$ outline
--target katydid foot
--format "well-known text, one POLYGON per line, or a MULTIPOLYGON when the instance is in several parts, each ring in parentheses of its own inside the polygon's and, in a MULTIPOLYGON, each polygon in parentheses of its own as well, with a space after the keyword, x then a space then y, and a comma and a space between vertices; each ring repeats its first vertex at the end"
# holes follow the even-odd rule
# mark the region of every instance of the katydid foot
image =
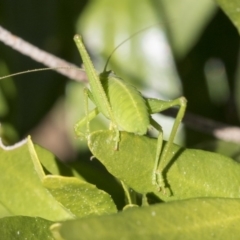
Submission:
POLYGON ((156 170, 154 170, 152 176, 152 184, 158 188, 156 189, 160 192, 161 191, 164 193, 162 194, 166 194, 166 190, 165 181, 163 176, 162 171, 156 170))

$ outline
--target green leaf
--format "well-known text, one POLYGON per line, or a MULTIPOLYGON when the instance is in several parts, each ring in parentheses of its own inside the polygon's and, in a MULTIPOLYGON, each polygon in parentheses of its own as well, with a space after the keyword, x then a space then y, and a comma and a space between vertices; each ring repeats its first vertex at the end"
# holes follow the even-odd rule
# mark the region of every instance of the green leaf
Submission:
POLYGON ((201 150, 187 149, 182 148, 176 145, 172 146, 171 162, 164 171, 164 177, 172 195, 171 196, 165 195, 161 192, 159 193, 156 188, 152 183, 152 176, 157 140, 146 136, 139 136, 125 132, 121 132, 119 148, 119 151, 114 151, 114 140, 115 135, 110 131, 100 131, 92 133, 89 137, 89 146, 94 156, 100 160, 113 175, 126 183, 130 187, 140 193, 149 193, 153 192, 165 201, 170 201, 178 199, 183 199, 201 197, 213 197, 240 198, 239 188, 240 184, 240 165, 231 159, 222 155, 201 150))
POLYGON ((61 239, 60 236, 66 240, 95 239, 183 239, 237 239, 239 236, 240 212, 240 199, 215 199, 193 199, 173 202, 162 204, 157 204, 149 207, 133 208, 120 213, 107 216, 93 217, 83 219, 67 221, 60 224, 55 224, 50 227, 57 240, 61 239))
POLYGON ((62 205, 76 216, 79 217, 83 217, 91 215, 99 215, 113 213, 117 211, 114 203, 110 196, 105 192, 96 188, 95 186, 86 182, 80 180, 76 178, 71 177, 53 176, 49 175, 44 178, 43 184, 51 193, 62 205))
POLYGON ((34 148, 38 156, 39 160, 45 169, 47 173, 50 173, 54 175, 73 176, 78 178, 84 180, 84 179, 76 170, 65 164, 59 161, 54 154, 43 148, 37 145, 34 145, 34 148))
POLYGON ((0 204, 0 217, 2 217, 11 216, 12 214, 1 202, 0 204))
POLYGON ((9 240, 13 239, 15 240, 20 239, 18 240, 28 239, 35 240, 33 239, 40 240, 52 240, 54 239, 49 229, 50 225, 54 222, 48 221, 48 220, 36 217, 16 216, 14 217, 7 217, 0 219, 0 233, 1 239, 9 240))
POLYGON ((240 2, 237 0, 230 0, 232 1, 224 0, 217 0, 218 3, 223 10, 228 16, 231 20, 237 29, 240 34, 240 2))
POLYGON ((37 217, 41 217, 49 220, 58 221, 71 218, 73 217, 59 202, 55 200, 53 196, 44 188, 41 181, 45 175, 34 148, 30 138, 12 147, 8 147, 0 146, 0 167, 1 171, 0 178, 0 201, 2 205, 7 211, 4 216, 3 210, 1 217, 11 214, 12 215, 21 215, 37 217))
MULTIPOLYGON (((39 216, 52 220, 61 220, 69 218, 80 217, 95 214, 100 215, 100 214, 116 212, 116 207, 109 195, 103 191, 98 189, 93 185, 77 178, 71 177, 65 177, 53 175, 45 175, 38 156, 42 157, 46 167, 51 172, 60 173, 53 155, 40 147, 36 147, 36 151, 29 137, 28 140, 23 142, 18 147, 12 147, 7 151, 2 149, 0 154, 2 162, 0 163, 3 173, 0 178, 1 185, 0 201, 2 205, 0 209, 2 216, 13 215, 39 216), (49 191, 44 188, 45 186, 49 191)), ((71 170, 69 167, 64 170, 71 170)), ((62 167, 65 165, 58 164, 62 167)))
MULTIPOLYGON (((100 189, 110 194, 114 201, 118 206, 119 209, 122 209, 123 205, 124 195, 121 185, 113 176, 108 173, 105 169, 97 167, 89 161, 88 162, 84 161, 78 161, 72 162, 67 165, 57 160, 55 156, 50 152, 43 148, 37 145, 33 145, 38 156, 39 160, 43 166, 46 174, 49 174, 73 177, 77 177, 78 179, 85 180, 84 184, 85 184, 87 190, 90 187, 91 191, 95 184, 99 189, 100 189), (86 183, 87 182, 92 183, 90 184, 86 183)), ((96 194, 99 194, 101 191, 96 189, 96 194)), ((81 185, 81 189, 83 186, 83 181, 80 181, 81 185)), ((110 206, 113 203, 109 202, 110 206)), ((1 207, 0 212, 1 214, 1 207)), ((64 181, 64 179, 61 180, 64 181)))
POLYGON ((86 181, 94 185, 96 185, 97 188, 102 190, 106 192, 111 196, 118 208, 118 209, 122 209, 125 205, 125 203, 124 198, 125 198, 123 189, 121 183, 105 169, 105 167, 99 164, 99 162, 95 159, 91 160, 93 161, 78 161, 71 163, 70 162, 70 166, 82 176, 83 176, 86 181))

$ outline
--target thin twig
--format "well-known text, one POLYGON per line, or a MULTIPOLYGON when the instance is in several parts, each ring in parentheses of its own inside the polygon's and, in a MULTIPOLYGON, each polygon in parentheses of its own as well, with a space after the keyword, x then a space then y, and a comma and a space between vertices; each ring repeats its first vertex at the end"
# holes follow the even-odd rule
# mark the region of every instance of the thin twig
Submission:
POLYGON ((2 27, 0 25, 0 41, 21 53, 31 58, 36 61, 41 63, 51 68, 55 68, 57 69, 52 69, 64 75, 73 80, 80 81, 86 81, 87 79, 85 72, 84 72, 77 66, 68 62, 49 53, 45 51, 40 49, 35 46, 16 36, 12 34, 8 31, 2 27))
MULTIPOLYGON (((34 60, 52 68, 62 67, 66 67, 66 69, 53 69, 56 71, 68 77, 73 80, 80 81, 86 81, 87 79, 85 72, 79 71, 77 66, 59 58, 40 49, 20 38, 12 34, 0 26, 0 41, 21 53, 30 57, 34 60)), ((190 128, 207 134, 213 136, 218 139, 222 140, 236 143, 240 144, 240 128, 234 126, 228 125, 221 123, 202 117, 190 113, 186 113, 183 122, 190 128)), ((174 108, 173 111, 169 110, 164 112, 164 115, 174 116, 175 114, 174 108)))
MULTIPOLYGON (((239 127, 225 124, 197 115, 187 112, 186 112, 184 117, 183 122, 186 126, 187 127, 196 131, 202 132, 223 141, 236 143, 239 144, 240 142, 240 129, 239 127)), ((173 117, 177 114, 177 109, 169 109, 163 112, 164 115, 173 117)))

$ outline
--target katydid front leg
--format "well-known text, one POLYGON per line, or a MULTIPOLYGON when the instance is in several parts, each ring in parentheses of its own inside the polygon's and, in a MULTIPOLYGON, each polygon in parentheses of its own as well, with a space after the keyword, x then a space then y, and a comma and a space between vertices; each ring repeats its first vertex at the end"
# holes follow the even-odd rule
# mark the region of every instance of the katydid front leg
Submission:
MULTIPOLYGON (((74 39, 78 49, 82 58, 88 79, 91 91, 89 95, 91 95, 91 99, 95 104, 99 112, 103 113, 111 122, 111 125, 116 134, 115 141, 115 149, 119 148, 118 147, 119 137, 119 131, 109 102, 107 98, 106 93, 101 82, 100 77, 96 72, 89 56, 83 43, 82 39, 79 35, 75 35, 74 39)), ((87 119, 87 124, 88 126, 89 122, 87 119)), ((87 117, 88 119, 88 114, 87 117)))

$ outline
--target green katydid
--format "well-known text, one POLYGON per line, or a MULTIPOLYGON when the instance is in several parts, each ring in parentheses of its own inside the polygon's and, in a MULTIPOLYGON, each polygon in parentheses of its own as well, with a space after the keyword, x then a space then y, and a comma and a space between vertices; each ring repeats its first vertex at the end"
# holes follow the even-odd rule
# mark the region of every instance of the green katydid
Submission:
POLYGON ((184 115, 187 101, 183 96, 174 100, 166 101, 150 98, 146 98, 133 86, 125 82, 111 71, 107 71, 107 63, 102 73, 98 74, 94 68, 93 64, 85 47, 81 36, 75 35, 74 39, 83 61, 88 78, 90 87, 90 91, 87 87, 84 91, 85 97, 86 116, 75 125, 75 131, 78 136, 83 135, 81 128, 86 125, 87 127, 87 137, 90 131, 89 126, 90 121, 100 113, 110 120, 110 127, 115 133, 115 150, 118 150, 118 144, 120 140, 119 130, 122 130, 141 135, 147 134, 148 127, 153 126, 159 133, 157 144, 154 167, 153 166, 152 182, 160 190, 164 190, 165 186, 164 179, 162 173, 169 161, 168 156, 180 123, 184 115), (151 116, 151 114, 157 113, 175 106, 179 106, 179 110, 171 131, 169 139, 165 147, 162 150, 163 136, 163 132, 161 127, 151 116), (88 112, 88 97, 96 106, 92 111, 88 112))
MULTIPOLYGON (((82 135, 81 127, 87 125, 87 136, 90 131, 89 128, 89 122, 97 115, 101 113, 111 121, 111 129, 116 132, 115 143, 115 150, 117 150, 119 141, 120 141, 119 134, 120 129, 137 134, 142 135, 146 134, 149 126, 151 125, 159 131, 159 133, 152 178, 153 184, 157 185, 159 189, 163 189, 165 185, 162 172, 169 161, 168 156, 172 144, 178 128, 184 115, 186 107, 186 99, 182 97, 169 101, 165 101, 157 99, 143 97, 139 91, 133 86, 125 82, 117 76, 111 71, 106 70, 108 62, 112 54, 110 55, 103 72, 98 75, 95 70, 90 58, 86 50, 81 37, 76 35, 74 39, 84 62, 85 68, 89 80, 91 92, 88 88, 84 90, 85 98, 85 107, 87 115, 75 125, 75 131, 78 136, 82 135), (157 113, 175 106, 180 106, 179 111, 176 118, 168 141, 163 150, 162 149, 163 134, 161 126, 157 122, 152 119, 151 114, 157 113), (91 112, 88 112, 88 98, 90 98, 96 106, 91 112)), ((31 70, 9 75, 1 78, 2 79, 12 76, 23 74, 28 72, 43 71, 54 68, 45 68, 41 69, 31 70)), ((119 45, 120 46, 129 39, 128 38, 119 45)), ((132 35, 132 37, 139 32, 132 35)))

